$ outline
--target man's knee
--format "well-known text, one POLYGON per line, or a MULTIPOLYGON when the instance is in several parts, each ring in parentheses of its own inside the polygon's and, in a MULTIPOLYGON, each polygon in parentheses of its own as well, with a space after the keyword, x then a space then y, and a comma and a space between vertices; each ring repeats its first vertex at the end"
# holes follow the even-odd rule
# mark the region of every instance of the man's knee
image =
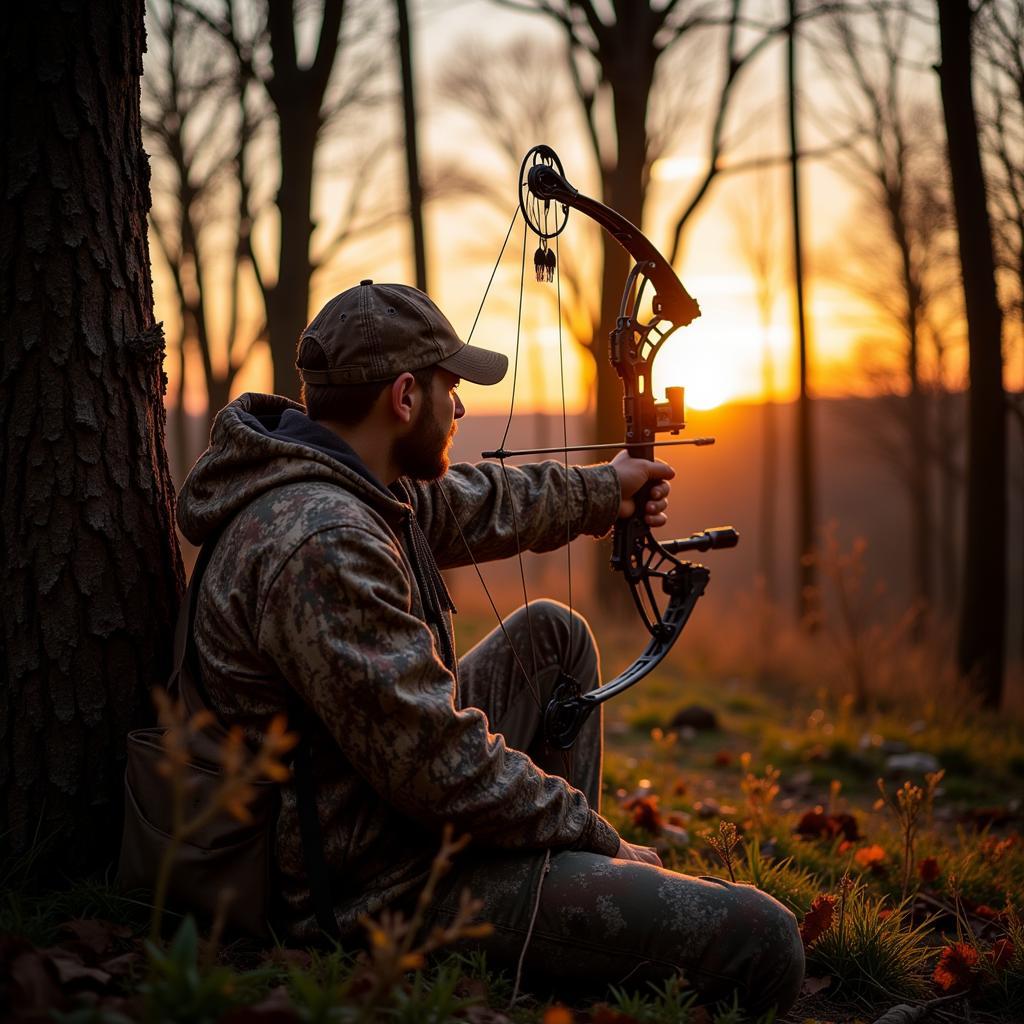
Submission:
POLYGON ((553 644, 562 655, 561 662, 572 674, 576 675, 584 690, 592 688, 597 682, 598 649, 594 635, 587 621, 579 612, 556 600, 545 598, 530 602, 530 615, 534 620, 534 624, 551 636, 553 644))
POLYGON ((761 1012, 776 1006, 781 1013, 794 1003, 802 985, 805 967, 804 949, 795 916, 777 900, 752 886, 733 885, 739 900, 738 913, 730 914, 730 924, 741 947, 735 951, 737 965, 742 962, 741 977, 746 993, 745 1004, 749 1012, 761 1012))

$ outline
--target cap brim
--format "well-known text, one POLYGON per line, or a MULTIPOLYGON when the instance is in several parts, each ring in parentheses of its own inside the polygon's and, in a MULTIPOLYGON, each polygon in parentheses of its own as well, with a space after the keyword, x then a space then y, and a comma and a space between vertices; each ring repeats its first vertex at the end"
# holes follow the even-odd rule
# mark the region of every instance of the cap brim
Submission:
POLYGON ((454 354, 440 361, 436 364, 461 378, 480 385, 492 385, 501 381, 508 370, 508 358, 503 354, 466 344, 454 354))

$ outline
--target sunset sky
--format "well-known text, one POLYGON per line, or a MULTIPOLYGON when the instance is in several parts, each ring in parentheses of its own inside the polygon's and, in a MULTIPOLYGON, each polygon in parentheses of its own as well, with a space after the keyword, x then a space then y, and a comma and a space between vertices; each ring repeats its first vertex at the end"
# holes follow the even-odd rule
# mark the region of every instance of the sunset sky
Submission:
MULTIPOLYGON (((765 346, 771 354, 775 398, 790 401, 796 392, 789 213, 785 167, 759 174, 722 175, 687 231, 679 276, 702 307, 702 318, 670 339, 656 364, 655 389, 682 383, 691 408, 709 408, 726 401, 760 401, 765 393, 765 346), (760 232, 770 233, 777 283, 770 324, 761 323, 754 280, 743 252, 741 220, 755 224, 768 211, 760 232), (755 197, 767 189, 767 204, 755 197)), ((833 165, 822 159, 806 161, 803 179, 812 389, 822 396, 871 390, 862 372, 857 342, 886 334, 863 299, 843 284, 843 246, 858 213, 858 196, 833 165)), ((516 171, 493 158, 468 118, 445 107, 437 98, 436 82, 451 53, 468 46, 493 46, 516 35, 529 35, 540 46, 560 38, 548 20, 474 2, 418 5, 416 48, 423 158, 426 169, 454 160, 494 167, 493 184, 507 195, 509 213, 516 202, 516 171)), ((468 333, 507 225, 508 214, 458 196, 434 202, 428 209, 428 243, 432 293, 460 333, 468 333)), ((734 160, 785 152, 785 107, 781 81, 785 49, 780 41, 770 46, 746 73, 731 122, 734 160)), ((703 146, 707 131, 707 85, 698 87, 678 145, 654 167, 643 229, 664 252, 675 215, 704 165, 703 146)), ((558 332, 550 286, 535 283, 528 265, 516 408, 556 408, 560 402, 558 332)), ((314 277, 311 316, 331 295, 367 276, 380 281, 413 279, 407 226, 396 223, 341 249, 334 261, 314 277)), ((515 355, 519 247, 511 241, 473 341, 515 355)), ((836 104, 829 82, 804 45, 805 95, 812 97, 802 142, 808 148, 826 140, 819 126, 836 104)), ((571 412, 586 409, 591 387, 591 363, 572 342, 567 323, 563 331, 566 399, 571 412)), ((561 153, 568 180, 594 195, 591 159, 574 128, 560 137, 543 139, 561 153)), ((596 268, 596 234, 583 216, 574 213, 559 244, 596 268)), ((347 194, 347 184, 326 172, 317 182, 316 221, 329 226, 347 194)), ((258 344, 235 383, 234 392, 270 389, 268 352, 258 344)), ((507 410, 512 374, 499 387, 468 390, 474 408, 487 413, 507 410)), ((158 317, 172 323, 175 315, 167 274, 154 254, 158 317)), ((933 72, 909 73, 908 82, 923 97, 934 98, 938 90, 933 72)), ((394 202, 404 186, 401 165, 394 156, 384 177, 394 202)), ((345 163, 344 142, 323 147, 321 166, 345 163)), ((272 212, 258 224, 257 244, 266 247, 276 229, 272 212)), ((206 399, 199 382, 186 394, 189 410, 200 412, 206 399)), ((178 386, 176 367, 169 359, 170 399, 178 386)), ((1008 385, 1022 386, 1011 360, 1008 385)), ((397 132, 397 110, 382 115, 397 132)), ((930 44, 926 35, 920 44, 925 57, 930 44)))

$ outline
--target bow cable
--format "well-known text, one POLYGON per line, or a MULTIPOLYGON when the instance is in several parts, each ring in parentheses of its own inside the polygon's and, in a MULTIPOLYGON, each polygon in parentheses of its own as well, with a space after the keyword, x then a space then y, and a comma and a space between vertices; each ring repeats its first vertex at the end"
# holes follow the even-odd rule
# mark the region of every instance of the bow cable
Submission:
MULTIPOLYGON (((443 488, 438 488, 453 520, 500 627, 541 717, 540 727, 543 731, 545 707, 539 688, 537 655, 516 505, 505 459, 499 458, 512 518, 532 662, 533 675, 528 672, 510 636, 459 521, 443 488)), ((560 269, 556 254, 549 254, 544 267, 556 272, 553 276, 557 282, 557 305, 565 494, 568 619, 568 644, 555 688, 572 681, 566 668, 572 661, 574 641, 570 542, 572 534, 572 521, 569 512, 569 469, 567 447, 567 424, 561 315, 560 269)), ((526 250, 530 227, 528 219, 524 217, 524 224, 511 399, 500 448, 505 449, 512 422, 517 385, 525 282, 526 250)), ((491 273, 467 339, 467 345, 474 333, 503 255, 521 209, 517 206, 491 273)), ((565 780, 571 783, 573 751, 562 749, 565 780)), ((544 235, 548 234, 548 209, 545 203, 544 218, 544 235)), ((558 249, 557 232, 552 232, 558 249)))

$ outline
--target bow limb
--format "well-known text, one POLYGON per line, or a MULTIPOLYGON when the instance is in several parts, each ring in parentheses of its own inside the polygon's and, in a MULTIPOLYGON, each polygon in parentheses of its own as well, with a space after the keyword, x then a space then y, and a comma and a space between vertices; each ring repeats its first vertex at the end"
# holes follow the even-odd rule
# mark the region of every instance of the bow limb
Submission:
POLYGON ((570 749, 590 714, 606 701, 633 686, 648 674, 666 657, 690 616, 697 601, 704 591, 710 574, 704 566, 686 564, 674 578, 672 591, 661 615, 658 632, 652 635, 643 653, 622 672, 595 690, 581 694, 578 689, 564 683, 556 691, 545 709, 544 725, 547 742, 557 749, 570 749))

